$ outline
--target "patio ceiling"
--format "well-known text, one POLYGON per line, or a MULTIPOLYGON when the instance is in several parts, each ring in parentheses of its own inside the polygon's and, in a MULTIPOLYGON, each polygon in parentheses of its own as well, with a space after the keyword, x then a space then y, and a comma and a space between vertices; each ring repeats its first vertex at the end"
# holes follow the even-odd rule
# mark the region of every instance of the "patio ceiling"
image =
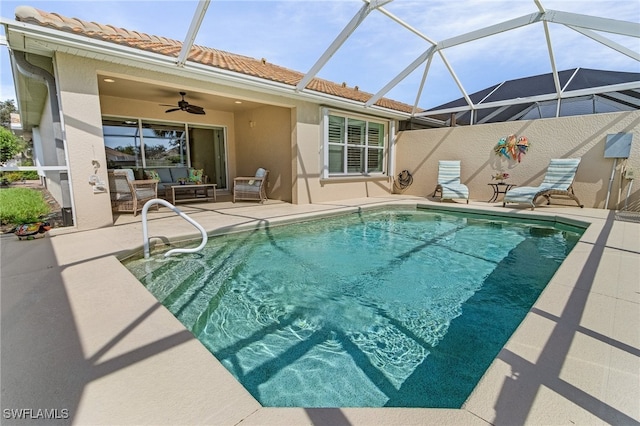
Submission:
POLYGON ((117 77, 110 75, 98 75, 98 88, 101 96, 110 96, 124 99, 141 100, 168 105, 176 104, 180 98, 179 91, 183 90, 187 92, 186 98, 189 102, 203 107, 206 111, 213 110, 231 112, 239 112, 254 109, 263 105, 262 104, 244 99, 228 97, 205 95, 197 91, 192 91, 179 87, 170 87, 132 79, 117 77), (112 82, 105 81, 105 79, 116 80, 112 82))

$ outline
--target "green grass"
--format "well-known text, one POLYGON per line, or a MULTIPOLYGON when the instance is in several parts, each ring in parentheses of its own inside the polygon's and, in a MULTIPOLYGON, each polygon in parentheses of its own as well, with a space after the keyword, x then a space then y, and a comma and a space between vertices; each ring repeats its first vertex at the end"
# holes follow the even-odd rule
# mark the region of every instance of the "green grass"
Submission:
POLYGON ((50 212, 50 208, 39 191, 33 189, 23 188, 7 188, 0 190, 0 221, 3 225, 10 224, 15 225, 39 221, 50 212))

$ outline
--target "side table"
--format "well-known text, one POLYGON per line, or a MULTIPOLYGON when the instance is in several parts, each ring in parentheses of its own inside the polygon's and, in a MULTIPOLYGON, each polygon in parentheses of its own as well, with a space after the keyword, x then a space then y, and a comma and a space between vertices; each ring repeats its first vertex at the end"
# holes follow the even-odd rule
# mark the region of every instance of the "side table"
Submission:
POLYGON ((494 192, 491 199, 487 202, 496 202, 500 194, 504 194, 509 190, 518 185, 501 182, 499 183, 488 183, 488 185, 492 186, 494 192))

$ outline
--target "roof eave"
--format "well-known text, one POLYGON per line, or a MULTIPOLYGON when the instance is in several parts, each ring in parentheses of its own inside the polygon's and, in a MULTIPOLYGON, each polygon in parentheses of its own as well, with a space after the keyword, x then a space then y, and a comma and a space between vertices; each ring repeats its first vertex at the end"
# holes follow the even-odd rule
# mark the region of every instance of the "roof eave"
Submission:
POLYGON ((284 96, 293 99, 333 105, 337 107, 353 110, 353 109, 393 119, 406 119, 412 115, 408 112, 404 112, 376 105, 366 106, 365 103, 307 89, 296 91, 296 86, 226 70, 190 61, 181 66, 176 63, 177 58, 121 45, 24 22, 2 19, 1 23, 5 26, 9 46, 17 50, 24 50, 28 49, 23 38, 18 45, 12 45, 12 40, 20 36, 37 40, 40 48, 50 51, 51 56, 57 51, 82 55, 109 62, 113 62, 139 68, 149 69, 184 76, 186 72, 202 82, 213 78, 219 81, 237 87, 245 88, 249 87, 264 93, 284 96))

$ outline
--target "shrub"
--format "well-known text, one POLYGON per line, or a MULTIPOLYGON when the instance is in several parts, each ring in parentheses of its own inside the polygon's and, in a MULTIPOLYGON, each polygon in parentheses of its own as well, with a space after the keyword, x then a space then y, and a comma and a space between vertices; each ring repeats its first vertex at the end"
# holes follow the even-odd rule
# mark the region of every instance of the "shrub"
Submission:
POLYGON ((0 127, 0 163, 4 164, 7 161, 12 159, 15 155, 19 153, 21 149, 20 139, 7 129, 3 127, 0 127))
POLYGON ((37 180, 39 179, 37 171, 13 171, 11 172, 4 172, 0 174, 0 179, 8 181, 10 183, 19 181, 23 180, 37 180))
POLYGON ((37 222, 50 212, 50 208, 38 190, 26 188, 8 188, 0 190, 0 222, 3 224, 14 224, 16 225, 24 223, 37 222))

